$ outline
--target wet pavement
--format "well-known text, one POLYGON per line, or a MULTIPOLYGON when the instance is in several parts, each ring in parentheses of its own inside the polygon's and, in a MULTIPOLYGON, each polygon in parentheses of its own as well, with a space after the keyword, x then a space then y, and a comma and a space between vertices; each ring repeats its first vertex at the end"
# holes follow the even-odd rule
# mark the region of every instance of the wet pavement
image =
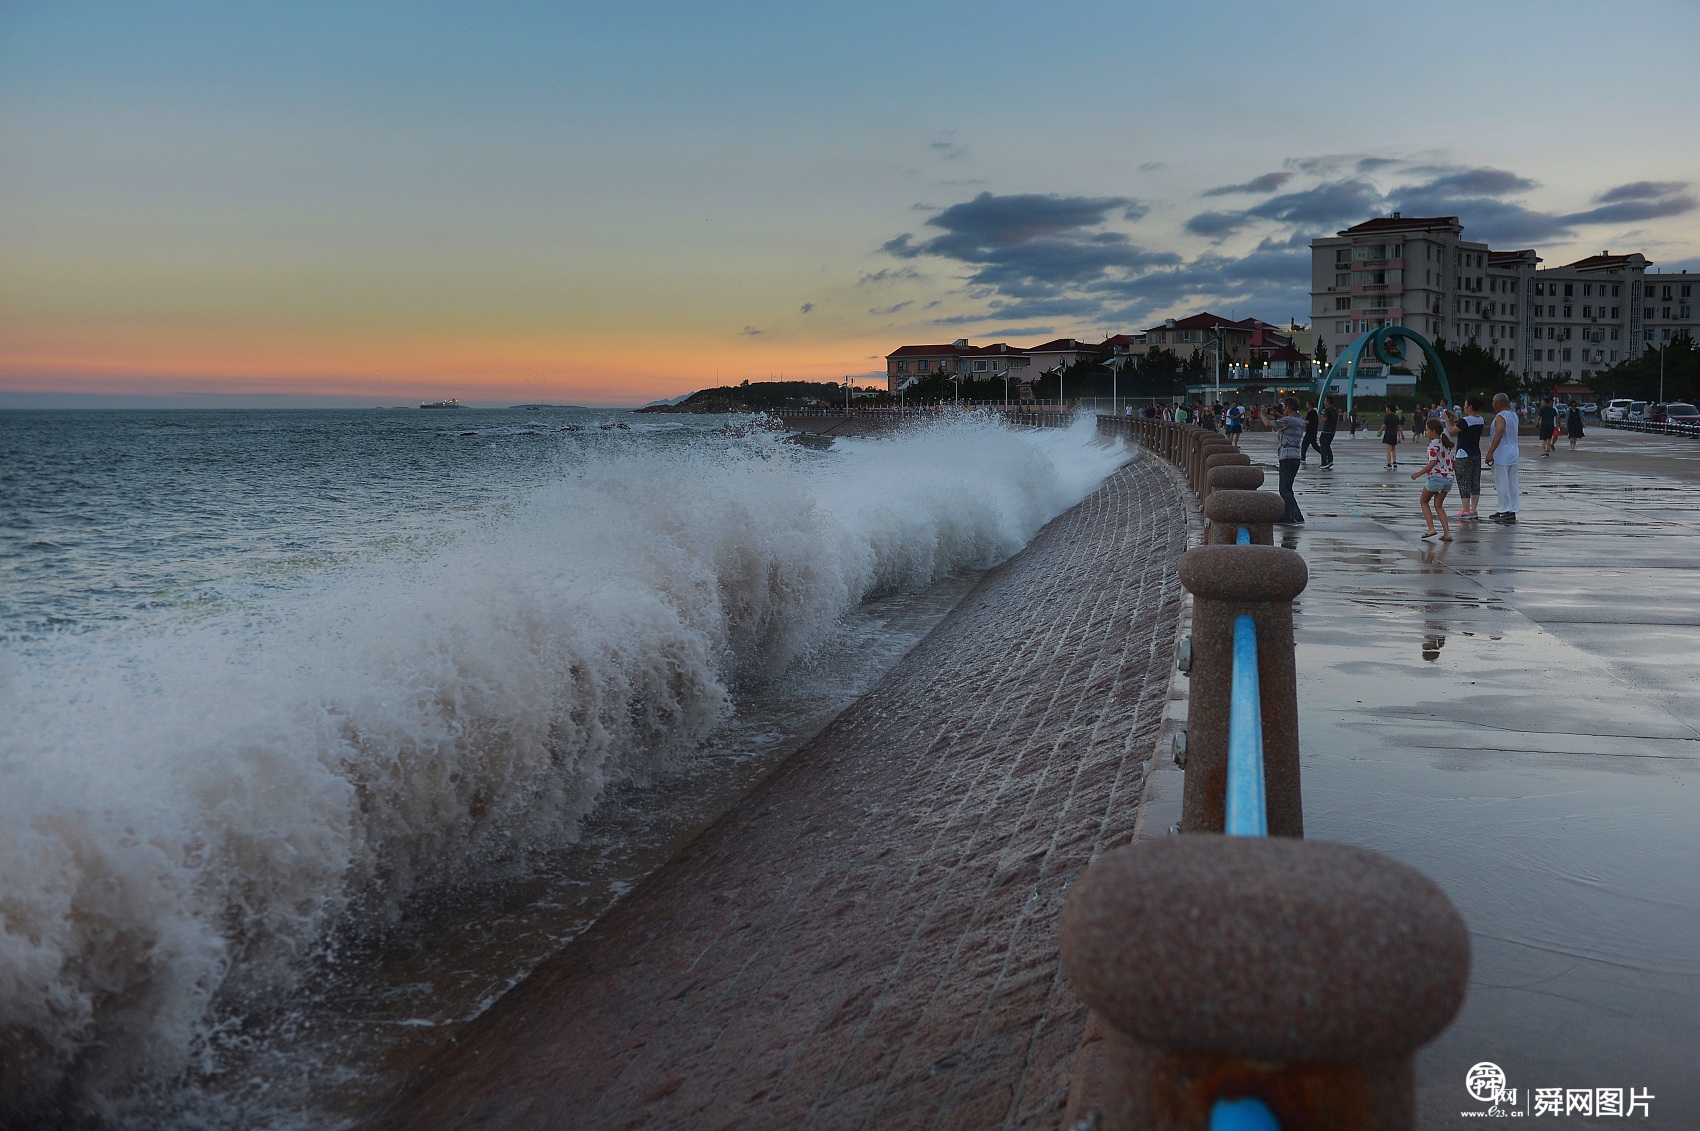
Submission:
MULTIPOLYGON (((1412 471, 1423 462, 1407 443, 1400 472, 1382 470, 1382 448, 1369 436, 1338 441, 1335 470, 1306 466, 1297 485, 1307 525, 1278 529, 1277 540, 1305 555, 1312 573, 1296 616, 1307 836, 1366 844, 1423 869, 1445 888, 1471 925, 1475 958, 1469 998, 1457 1022, 1419 1057, 1419 1104, 1424 1128, 1468 1125, 1459 1112, 1486 1110, 1464 1091, 1465 1072, 1481 1060, 1499 1064, 1526 1114, 1534 1088, 1643 1090, 1653 1093, 1644 1127, 1700 1128, 1700 604, 1700 442, 1592 430, 1582 452, 1523 459, 1521 524, 1463 526, 1450 544, 1425 543, 1412 471)), ((1244 449, 1272 469, 1272 441, 1254 434, 1244 449)), ((1496 510, 1488 475, 1482 513, 1496 510)))

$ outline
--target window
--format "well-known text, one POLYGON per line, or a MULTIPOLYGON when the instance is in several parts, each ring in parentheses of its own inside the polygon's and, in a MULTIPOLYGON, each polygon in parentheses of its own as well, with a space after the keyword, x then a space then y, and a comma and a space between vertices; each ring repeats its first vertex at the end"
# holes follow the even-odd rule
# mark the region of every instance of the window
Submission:
POLYGON ((1400 258, 1403 254, 1403 247, 1399 244, 1390 245, 1389 252, 1389 258, 1400 258))
POLYGON ((983 360, 975 360, 974 367, 975 371, 985 371, 986 367, 986 362, 983 360))
POLYGON ((1664 301, 1669 301, 1672 297, 1672 288, 1668 284, 1662 287, 1660 298, 1664 301))
POLYGON ((1570 305, 1564 305, 1562 309, 1562 314, 1563 318, 1568 319, 1572 318, 1573 307, 1570 305))
POLYGON ((1619 339, 1619 331, 1616 327, 1609 330, 1609 339, 1615 341, 1619 339))
POLYGON ((1548 362, 1552 362, 1556 360, 1555 355, 1555 350, 1551 349, 1546 349, 1546 359, 1548 362))
POLYGON ((1348 297, 1337 297, 1335 300, 1335 310, 1347 310, 1351 309, 1351 299, 1348 297))
POLYGON ((1583 293, 1584 297, 1591 297, 1593 292, 1593 284, 1583 284, 1583 293))
POLYGON ((1562 350, 1562 356, 1561 360, 1565 362, 1569 362, 1573 360, 1572 355, 1573 351, 1567 348, 1562 350))
POLYGON ((1593 318, 1593 306, 1589 304, 1583 306, 1583 316, 1586 318, 1593 318))
POLYGON ((1691 308, 1688 306, 1682 306, 1679 310, 1679 318, 1685 320, 1689 319, 1691 308))
MULTIPOLYGON (((1671 307, 1661 307, 1661 318, 1666 320, 1670 319, 1671 315, 1670 311, 1671 307)), ((1666 297, 1669 297, 1667 293, 1666 297)))
POLYGON ((901 360, 896 362, 896 372, 903 373, 907 372, 907 362, 901 360))
POLYGON ((1545 284, 1542 282, 1536 282, 1534 285, 1534 293, 1537 295, 1543 295, 1545 292, 1545 284))
POLYGON ((1509 359, 1512 363, 1516 361, 1516 350, 1513 346, 1509 351, 1509 359))
POLYGON ((1342 248, 1336 250, 1336 255, 1335 260, 1337 267, 1346 266, 1350 263, 1350 248, 1342 248))
POLYGON ((1619 297, 1619 285, 1611 285, 1610 293, 1611 297, 1619 297))
POLYGON ((1611 308, 1610 318, 1617 319, 1620 317, 1620 307, 1615 306, 1611 308))
POLYGON ((1680 297, 1685 299, 1691 297, 1692 286, 1689 284, 1683 284, 1680 289, 1680 297))
POLYGON ((1341 272, 1335 274, 1335 286, 1349 286, 1351 279, 1351 272, 1341 272))

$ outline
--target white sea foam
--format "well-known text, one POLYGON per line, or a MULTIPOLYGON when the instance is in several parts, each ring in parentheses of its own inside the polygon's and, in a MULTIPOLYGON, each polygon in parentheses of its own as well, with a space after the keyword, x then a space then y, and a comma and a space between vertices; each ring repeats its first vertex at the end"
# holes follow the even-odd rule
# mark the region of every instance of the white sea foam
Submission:
POLYGON ((780 669, 824 639, 839 616, 866 597, 1002 560, 1097 483, 1124 457, 1092 442, 1091 427, 1019 434, 984 421, 960 420, 888 439, 847 441, 825 456, 759 441, 662 453, 608 451, 437 552, 333 572, 251 614, 111 636, 84 635, 0 661, 0 1117, 70 1107, 119 1117, 139 1091, 152 1092, 215 1055, 214 1027, 288 993, 336 931, 384 919, 420 889, 523 861, 522 846, 560 844, 610 783, 647 777, 702 740, 729 711, 729 688, 780 669))

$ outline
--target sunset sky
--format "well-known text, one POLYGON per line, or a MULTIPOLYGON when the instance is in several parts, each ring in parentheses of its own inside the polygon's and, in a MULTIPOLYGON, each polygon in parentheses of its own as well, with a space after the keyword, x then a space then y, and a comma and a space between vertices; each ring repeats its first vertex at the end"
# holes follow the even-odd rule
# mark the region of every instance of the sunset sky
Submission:
POLYGON ((0 394, 179 395, 260 394, 401 404, 427 398, 635 403, 770 374, 831 380, 883 370, 881 355, 903 342, 1035 340, 1133 330, 1203 307, 1273 320, 1308 319, 1308 239, 1387 210, 1462 216, 1468 237, 1539 250, 1549 266, 1604 249, 1645 252, 1663 268, 1700 267, 1700 88, 1692 80, 1700 4, 1462 4, 728 4, 0 3, 0 394))

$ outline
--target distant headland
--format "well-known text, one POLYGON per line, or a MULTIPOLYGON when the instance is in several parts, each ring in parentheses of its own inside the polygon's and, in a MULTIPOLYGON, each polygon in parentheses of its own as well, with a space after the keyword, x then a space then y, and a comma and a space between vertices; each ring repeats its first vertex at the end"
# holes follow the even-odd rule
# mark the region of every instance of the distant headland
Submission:
POLYGON ((534 403, 530 404, 522 404, 510 406, 510 409, 531 411, 542 410, 561 410, 590 411, 589 407, 569 404, 534 403))
POLYGON ((745 382, 736 386, 724 386, 700 390, 675 403, 650 405, 634 411, 648 413, 724 414, 811 408, 844 403, 844 386, 834 382, 776 381, 772 382, 745 382))

